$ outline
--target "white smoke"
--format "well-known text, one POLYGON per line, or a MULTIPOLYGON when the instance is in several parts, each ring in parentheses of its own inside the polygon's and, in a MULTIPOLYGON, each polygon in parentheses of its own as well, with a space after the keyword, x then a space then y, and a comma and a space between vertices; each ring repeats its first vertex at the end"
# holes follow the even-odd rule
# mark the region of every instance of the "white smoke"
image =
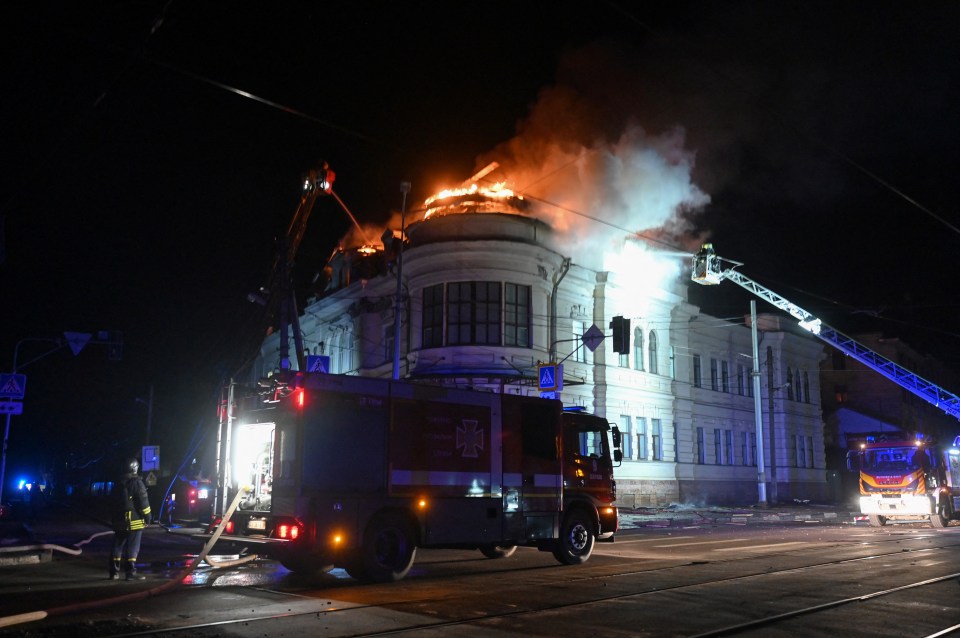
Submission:
POLYGON ((710 197, 693 182, 696 153, 685 147, 686 135, 684 128, 678 125, 657 133, 649 133, 636 121, 628 119, 616 134, 606 138, 603 130, 611 124, 600 110, 565 87, 545 90, 527 120, 521 123, 517 136, 480 159, 480 165, 495 159, 502 168, 489 179, 506 180, 508 186, 539 203, 533 214, 553 227, 559 250, 582 265, 597 269, 602 268, 601 256, 623 245, 625 239, 639 235, 655 248, 691 248, 699 239, 687 237, 689 217, 710 203, 710 197), (600 127, 591 124, 598 119, 606 124, 600 127))

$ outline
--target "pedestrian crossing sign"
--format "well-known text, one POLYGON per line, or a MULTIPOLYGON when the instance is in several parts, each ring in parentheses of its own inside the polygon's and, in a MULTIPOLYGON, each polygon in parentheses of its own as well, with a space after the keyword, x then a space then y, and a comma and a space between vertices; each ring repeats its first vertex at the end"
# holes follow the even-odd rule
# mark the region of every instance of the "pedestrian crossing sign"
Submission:
POLYGON ((307 355, 306 360, 306 371, 327 374, 329 373, 330 365, 330 357, 325 355, 307 355))
POLYGON ((0 374, 0 398, 5 398, 17 400, 21 400, 24 398, 26 381, 26 376, 21 374, 0 374))
POLYGON ((557 389, 557 364, 542 364, 538 366, 538 384, 540 392, 547 391, 552 391, 557 389))

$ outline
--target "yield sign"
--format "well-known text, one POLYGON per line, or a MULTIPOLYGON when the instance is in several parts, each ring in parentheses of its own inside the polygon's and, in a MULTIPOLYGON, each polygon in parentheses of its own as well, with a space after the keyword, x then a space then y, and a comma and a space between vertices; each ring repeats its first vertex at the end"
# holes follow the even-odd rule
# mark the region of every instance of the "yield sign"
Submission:
POLYGON ((68 332, 64 332, 64 335, 69 346, 75 356, 79 354, 80 352, 92 337, 92 333, 68 332))

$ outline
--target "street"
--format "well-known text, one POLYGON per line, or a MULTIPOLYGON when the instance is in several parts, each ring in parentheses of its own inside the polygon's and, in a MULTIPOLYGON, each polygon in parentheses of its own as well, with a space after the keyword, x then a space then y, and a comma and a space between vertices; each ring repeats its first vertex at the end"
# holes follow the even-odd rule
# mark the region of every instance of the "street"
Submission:
POLYGON ((88 542, 78 556, 55 554, 51 562, 0 567, 0 614, 6 619, 29 612, 47 611, 45 619, 6 626, 0 636, 69 636, 172 635, 211 636, 313 635, 336 636, 406 635, 431 636, 721 636, 827 636, 932 636, 949 629, 960 635, 960 527, 955 523, 943 531, 914 523, 874 528, 845 521, 819 521, 801 523, 707 524, 638 527, 622 530, 614 544, 599 544, 589 563, 574 567, 560 566, 549 554, 522 548, 508 559, 491 560, 471 551, 421 550, 410 576, 398 583, 379 585, 357 583, 340 570, 318 575, 293 574, 272 561, 258 560, 220 570, 204 565, 183 578, 182 571, 200 547, 183 529, 178 535, 153 526, 147 532, 141 557, 147 581, 136 583, 106 580, 106 553, 111 537, 103 534, 88 542))

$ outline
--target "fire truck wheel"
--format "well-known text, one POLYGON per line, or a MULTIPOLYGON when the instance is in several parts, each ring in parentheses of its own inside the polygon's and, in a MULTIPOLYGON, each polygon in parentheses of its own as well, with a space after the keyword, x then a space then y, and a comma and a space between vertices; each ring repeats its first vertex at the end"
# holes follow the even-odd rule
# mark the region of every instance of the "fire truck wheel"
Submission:
POLYGON ((377 582, 391 582, 400 580, 406 576, 414 562, 416 551, 416 544, 412 527, 403 516, 396 514, 385 514, 379 516, 371 522, 366 531, 359 559, 359 571, 362 579, 377 582))
POLYGON ((493 544, 480 546, 479 549, 484 556, 491 559, 507 558, 513 555, 517 549, 516 545, 499 545, 493 544))
POLYGON ((573 510, 566 515, 561 526, 560 535, 556 548, 553 553, 556 559, 563 564, 574 565, 586 562, 592 554, 596 537, 595 524, 591 517, 581 510, 573 510))
POLYGON ((887 518, 883 516, 875 514, 869 514, 868 518, 870 526, 875 527, 880 527, 886 525, 887 518))
POLYGON ((937 528, 946 528, 949 524, 950 518, 949 511, 945 503, 942 500, 937 507, 936 513, 930 516, 930 522, 932 527, 937 528))

